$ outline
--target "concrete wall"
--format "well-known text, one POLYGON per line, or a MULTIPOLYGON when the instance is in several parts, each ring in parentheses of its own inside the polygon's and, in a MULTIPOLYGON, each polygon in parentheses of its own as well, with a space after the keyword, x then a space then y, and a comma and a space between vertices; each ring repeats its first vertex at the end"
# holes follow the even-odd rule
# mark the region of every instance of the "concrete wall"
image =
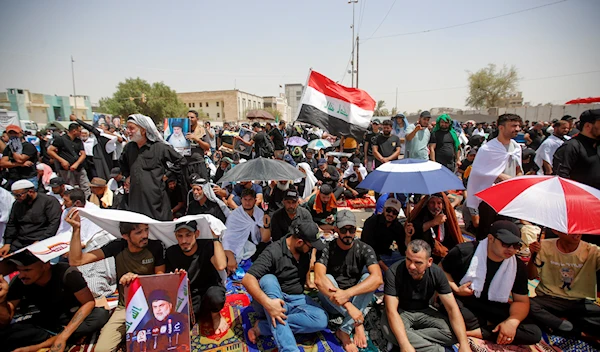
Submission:
POLYGON ((506 113, 511 113, 519 115, 523 120, 536 121, 551 121, 554 119, 560 119, 565 115, 570 115, 578 118, 582 112, 592 109, 600 109, 600 104, 575 104, 573 105, 560 105, 544 106, 528 107, 506 108, 502 108, 498 109, 498 115, 506 113))

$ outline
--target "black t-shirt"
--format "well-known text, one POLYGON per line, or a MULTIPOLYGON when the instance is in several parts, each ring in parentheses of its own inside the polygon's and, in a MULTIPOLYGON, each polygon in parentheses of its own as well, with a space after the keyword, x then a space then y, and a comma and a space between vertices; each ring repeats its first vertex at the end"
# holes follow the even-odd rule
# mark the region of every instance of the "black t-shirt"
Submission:
MULTIPOLYGON (((24 166, 21 166, 7 169, 8 173, 8 178, 15 181, 23 179, 27 179, 31 178, 36 177, 37 173, 36 168, 36 163, 38 159, 38 153, 36 147, 32 144, 28 142, 23 141, 22 144, 23 149, 21 154, 29 156, 28 161, 32 161, 33 165, 28 167, 24 166)), ((3 152, 3 156, 8 157, 9 161, 15 162, 11 148, 8 145, 3 152)))
MULTIPOLYGON (((264 153, 268 150, 266 138, 267 139, 268 138, 266 133, 263 131, 259 131, 261 132, 257 132, 253 139, 255 141, 254 148, 257 157, 260 156, 265 157, 264 153)), ((265 155, 268 156, 270 155, 265 155)))
POLYGON ((192 200, 189 204, 187 214, 185 215, 194 215, 205 214, 214 216, 220 220, 224 223, 226 222, 226 218, 222 210, 218 204, 207 199, 203 206, 199 202, 192 199, 192 200))
POLYGON ((461 170, 466 171, 467 168, 473 164, 473 162, 468 160, 469 159, 465 159, 461 162, 461 166, 458 168, 461 170))
POLYGON ((356 285, 359 281, 362 275, 362 271, 365 266, 369 266, 377 263, 377 259, 374 251, 371 246, 357 239, 349 250, 343 250, 337 245, 337 241, 331 241, 327 247, 317 253, 317 263, 323 264, 327 269, 327 273, 333 276, 341 289, 347 289, 356 285))
POLYGON ((367 155, 369 156, 373 156, 373 153, 372 148, 375 143, 376 145, 377 140, 377 136, 381 134, 374 132, 368 132, 365 134, 364 141, 369 143, 367 149, 367 155))
MULTIPOLYGON (((53 139, 52 144, 57 150, 57 154, 71 165, 77 161, 79 157, 81 152, 84 152, 84 147, 82 142, 78 137, 72 140, 67 133, 61 136, 53 139)), ((80 171, 83 167, 85 163, 81 163, 81 164, 76 171, 80 171)))
POLYGON ((387 157, 393 154, 396 150, 401 145, 399 137, 395 135, 391 134, 387 137, 380 133, 376 138, 376 142, 374 144, 378 146, 379 155, 380 153, 383 157, 387 157))
POLYGON ((173 208, 180 202, 184 202, 181 187, 177 184, 173 190, 171 190, 167 188, 167 192, 169 197, 170 203, 170 207, 173 208))
POLYGON ((16 278, 12 281, 8 292, 7 301, 16 300, 23 300, 30 304, 34 304, 40 311, 43 318, 39 320, 49 325, 56 324, 62 314, 72 316, 76 310, 81 306, 74 294, 88 287, 82 275, 77 268, 71 267, 66 263, 58 263, 51 266, 51 277, 49 282, 44 286, 39 286, 35 284, 29 285, 25 285, 20 279, 16 278))
POLYGON ((441 164, 449 167, 454 165, 455 161, 455 154, 454 139, 449 131, 438 130, 430 135, 430 139, 429 144, 436 144, 435 151, 435 161, 441 164))
POLYGON ((528 146, 530 148, 537 150, 541 144, 543 140, 544 136, 542 133, 532 129, 528 132, 530 137, 532 141, 528 146))
POLYGON ((189 256, 182 251, 179 245, 173 245, 166 250, 166 272, 172 272, 176 269, 183 269, 187 271, 190 284, 191 296, 202 295, 207 291, 209 287, 221 284, 221 279, 218 272, 210 260, 214 255, 214 244, 212 240, 202 239, 197 239, 197 250, 193 255, 189 256))
POLYGON ((269 131, 268 135, 274 139, 272 139, 274 146, 274 150, 284 150, 285 148, 284 139, 280 131, 276 128, 272 128, 271 131, 269 131))
MULTIPOLYGON (((449 273, 458 286, 460 281, 464 277, 470 265, 471 260, 474 255, 479 242, 467 242, 457 245, 449 251, 446 257, 442 260, 441 264, 445 271, 449 273)), ((528 278, 525 264, 521 260, 517 258, 517 268, 516 277, 512 289, 513 293, 521 295, 528 295, 528 278)), ((502 303, 488 301, 488 292, 489 286, 495 274, 503 262, 495 262, 487 258, 487 265, 486 280, 481 295, 479 299, 491 304, 504 304, 502 303)), ((460 299, 478 299, 473 296, 460 299)))
POLYGON ((442 294, 447 294, 452 292, 451 288, 443 270, 435 264, 428 268, 421 280, 415 280, 409 273, 406 266, 406 260, 402 260, 392 265, 385 274, 384 285, 384 294, 387 295, 398 297, 399 301, 399 309, 411 311, 422 310, 429 308, 429 302, 435 293, 442 294))
MULTIPOLYGON (((289 232, 289 228, 291 224, 293 219, 291 219, 284 208, 281 208, 275 211, 271 219, 271 236, 273 241, 276 241, 286 236, 289 232)), ((312 221, 312 216, 310 212, 305 208, 298 205, 294 219, 298 218, 301 220, 312 221)))
POLYGON ((405 241, 405 233, 403 225, 397 220, 394 220, 388 227, 384 214, 374 214, 366 220, 365 219, 361 240, 365 243, 369 244, 375 250, 378 261, 381 259, 381 255, 391 255, 392 251, 391 246, 395 240, 399 253, 404 254, 406 250, 405 241))

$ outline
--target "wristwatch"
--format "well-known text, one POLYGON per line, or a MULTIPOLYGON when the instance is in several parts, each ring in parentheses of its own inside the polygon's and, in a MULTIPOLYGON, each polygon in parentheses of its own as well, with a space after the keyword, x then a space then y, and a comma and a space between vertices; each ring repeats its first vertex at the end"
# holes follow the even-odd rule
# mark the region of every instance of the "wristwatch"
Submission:
POLYGON ((222 237, 220 236, 216 238, 213 238, 212 241, 214 242, 221 242, 222 244, 222 237))

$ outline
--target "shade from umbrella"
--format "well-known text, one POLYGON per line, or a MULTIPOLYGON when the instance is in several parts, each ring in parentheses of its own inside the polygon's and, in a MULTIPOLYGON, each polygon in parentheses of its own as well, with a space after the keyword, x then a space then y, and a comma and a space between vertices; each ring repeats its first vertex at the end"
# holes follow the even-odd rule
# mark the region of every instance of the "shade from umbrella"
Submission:
POLYGON ((286 162, 281 160, 269 159, 260 157, 238 165, 232 169, 226 172, 224 176, 219 181, 219 183, 230 182, 255 181, 284 180, 294 180, 305 177, 306 175, 286 162))
POLYGON ((380 193, 398 193, 431 194, 452 190, 464 190, 463 182, 447 168, 436 162, 426 160, 410 159, 403 159, 388 162, 383 164, 377 168, 364 179, 357 187, 367 189, 373 190, 380 193))
POLYGON ((587 98, 580 98, 571 100, 565 103, 565 104, 569 105, 574 104, 589 104, 596 103, 600 102, 600 97, 589 97, 587 98))
POLYGON ((308 144, 308 140, 307 142, 304 138, 298 136, 294 136, 288 139, 286 144, 289 146, 297 146, 301 147, 308 144))
POLYGON ((317 139, 310 141, 307 147, 309 149, 317 150, 324 149, 331 147, 332 145, 330 142, 324 139, 317 139))
POLYGON ((600 190, 571 180, 555 176, 521 176, 496 184, 474 195, 490 205, 498 213, 506 216, 529 221, 567 234, 600 234, 600 190))
POLYGON ((262 110, 251 110, 247 113, 246 117, 251 120, 256 119, 266 120, 275 121, 275 119, 269 112, 262 110))

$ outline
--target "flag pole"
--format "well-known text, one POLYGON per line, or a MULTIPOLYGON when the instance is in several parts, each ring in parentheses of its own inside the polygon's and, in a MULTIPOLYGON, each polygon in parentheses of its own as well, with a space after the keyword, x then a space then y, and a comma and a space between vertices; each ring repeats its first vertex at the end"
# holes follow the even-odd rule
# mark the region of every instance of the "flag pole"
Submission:
POLYGON ((74 60, 72 54, 71 57, 72 75, 73 89, 74 95, 73 93, 74 101, 74 115, 77 116, 77 99, 75 82, 74 69, 74 60))

